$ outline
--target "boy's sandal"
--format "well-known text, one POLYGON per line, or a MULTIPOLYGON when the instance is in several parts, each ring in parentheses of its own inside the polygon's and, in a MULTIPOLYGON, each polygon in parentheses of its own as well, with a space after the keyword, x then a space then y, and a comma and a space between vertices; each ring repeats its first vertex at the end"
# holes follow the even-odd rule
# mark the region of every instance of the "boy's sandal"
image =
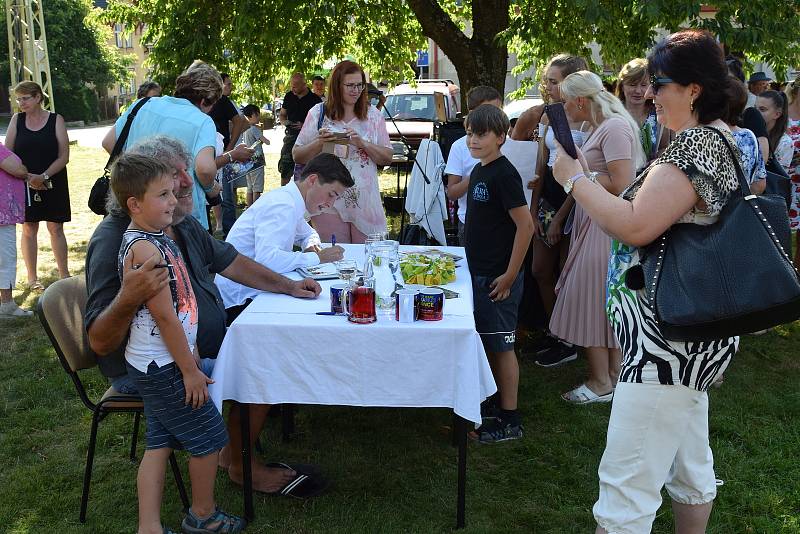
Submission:
POLYGON ((177 534, 175 531, 168 527, 162 525, 162 528, 163 534, 177 534))
POLYGON ((217 507, 213 513, 206 519, 201 519, 194 515, 191 508, 181 524, 182 528, 184 534, 230 534, 242 532, 247 524, 247 521, 243 518, 224 512, 217 507))
POLYGON ((38 280, 35 281, 27 284, 27 288, 31 290, 32 291, 44 291, 45 288, 43 284, 38 280))

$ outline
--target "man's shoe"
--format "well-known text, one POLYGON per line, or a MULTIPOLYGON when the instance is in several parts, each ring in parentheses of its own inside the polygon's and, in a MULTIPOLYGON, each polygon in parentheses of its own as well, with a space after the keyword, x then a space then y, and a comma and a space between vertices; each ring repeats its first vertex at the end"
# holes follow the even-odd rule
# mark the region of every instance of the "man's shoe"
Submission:
POLYGON ((7 302, 0 303, 0 318, 5 318, 28 317, 32 316, 33 312, 19 308, 15 301, 11 300, 7 302))
POLYGON ((478 442, 486 444, 497 443, 521 438, 523 434, 523 426, 519 423, 515 424, 497 419, 495 419, 482 425, 472 433, 470 433, 470 438, 478 442))
POLYGON ((536 364, 543 367, 556 367, 577 359, 577 347, 573 345, 572 346, 561 343, 557 343, 559 344, 546 352, 540 355, 535 361, 536 364))

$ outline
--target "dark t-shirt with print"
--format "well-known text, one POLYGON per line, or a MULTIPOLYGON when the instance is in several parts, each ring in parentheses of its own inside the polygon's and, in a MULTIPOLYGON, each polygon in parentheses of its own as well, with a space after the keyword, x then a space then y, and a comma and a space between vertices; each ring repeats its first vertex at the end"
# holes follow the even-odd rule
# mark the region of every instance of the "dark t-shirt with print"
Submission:
POLYGON ((227 147, 230 140, 230 121, 238 115, 238 111, 234 105, 227 96, 222 95, 208 114, 214 122, 217 132, 223 136, 224 146, 227 147))
POLYGON ((305 120, 309 110, 321 101, 320 97, 309 90, 307 94, 300 99, 291 91, 286 94, 283 101, 283 107, 286 111, 287 117, 290 122, 298 122, 302 124, 305 120))
POLYGON ((487 165, 477 164, 470 175, 470 184, 467 199, 467 209, 465 227, 466 254, 470 273, 481 276, 499 276, 506 272, 511 257, 516 230, 516 225, 508 213, 511 209, 526 205, 521 178, 516 169, 505 156, 501 156, 487 165))

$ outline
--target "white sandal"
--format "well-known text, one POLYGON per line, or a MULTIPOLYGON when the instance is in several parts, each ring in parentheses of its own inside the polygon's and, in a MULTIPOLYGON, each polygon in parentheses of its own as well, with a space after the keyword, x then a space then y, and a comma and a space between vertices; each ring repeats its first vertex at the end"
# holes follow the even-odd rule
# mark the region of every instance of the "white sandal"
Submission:
POLYGON ((581 384, 581 385, 570 391, 561 395, 562 399, 568 402, 579 405, 595 403, 607 403, 612 401, 614 391, 602 395, 598 395, 594 392, 585 384, 581 384))

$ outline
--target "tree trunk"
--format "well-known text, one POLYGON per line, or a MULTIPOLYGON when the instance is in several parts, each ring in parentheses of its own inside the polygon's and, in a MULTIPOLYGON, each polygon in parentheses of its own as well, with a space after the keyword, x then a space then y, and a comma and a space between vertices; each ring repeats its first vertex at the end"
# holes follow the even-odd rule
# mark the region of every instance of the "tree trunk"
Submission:
POLYGON ((433 39, 454 65, 458 75, 462 100, 462 109, 466 110, 466 96, 471 88, 480 85, 493 86, 504 96, 508 57, 507 45, 496 42, 496 35, 509 27, 509 10, 510 0, 473 0, 472 5, 472 37, 467 37, 435 0, 408 0, 408 4, 414 12, 426 36, 433 39))

